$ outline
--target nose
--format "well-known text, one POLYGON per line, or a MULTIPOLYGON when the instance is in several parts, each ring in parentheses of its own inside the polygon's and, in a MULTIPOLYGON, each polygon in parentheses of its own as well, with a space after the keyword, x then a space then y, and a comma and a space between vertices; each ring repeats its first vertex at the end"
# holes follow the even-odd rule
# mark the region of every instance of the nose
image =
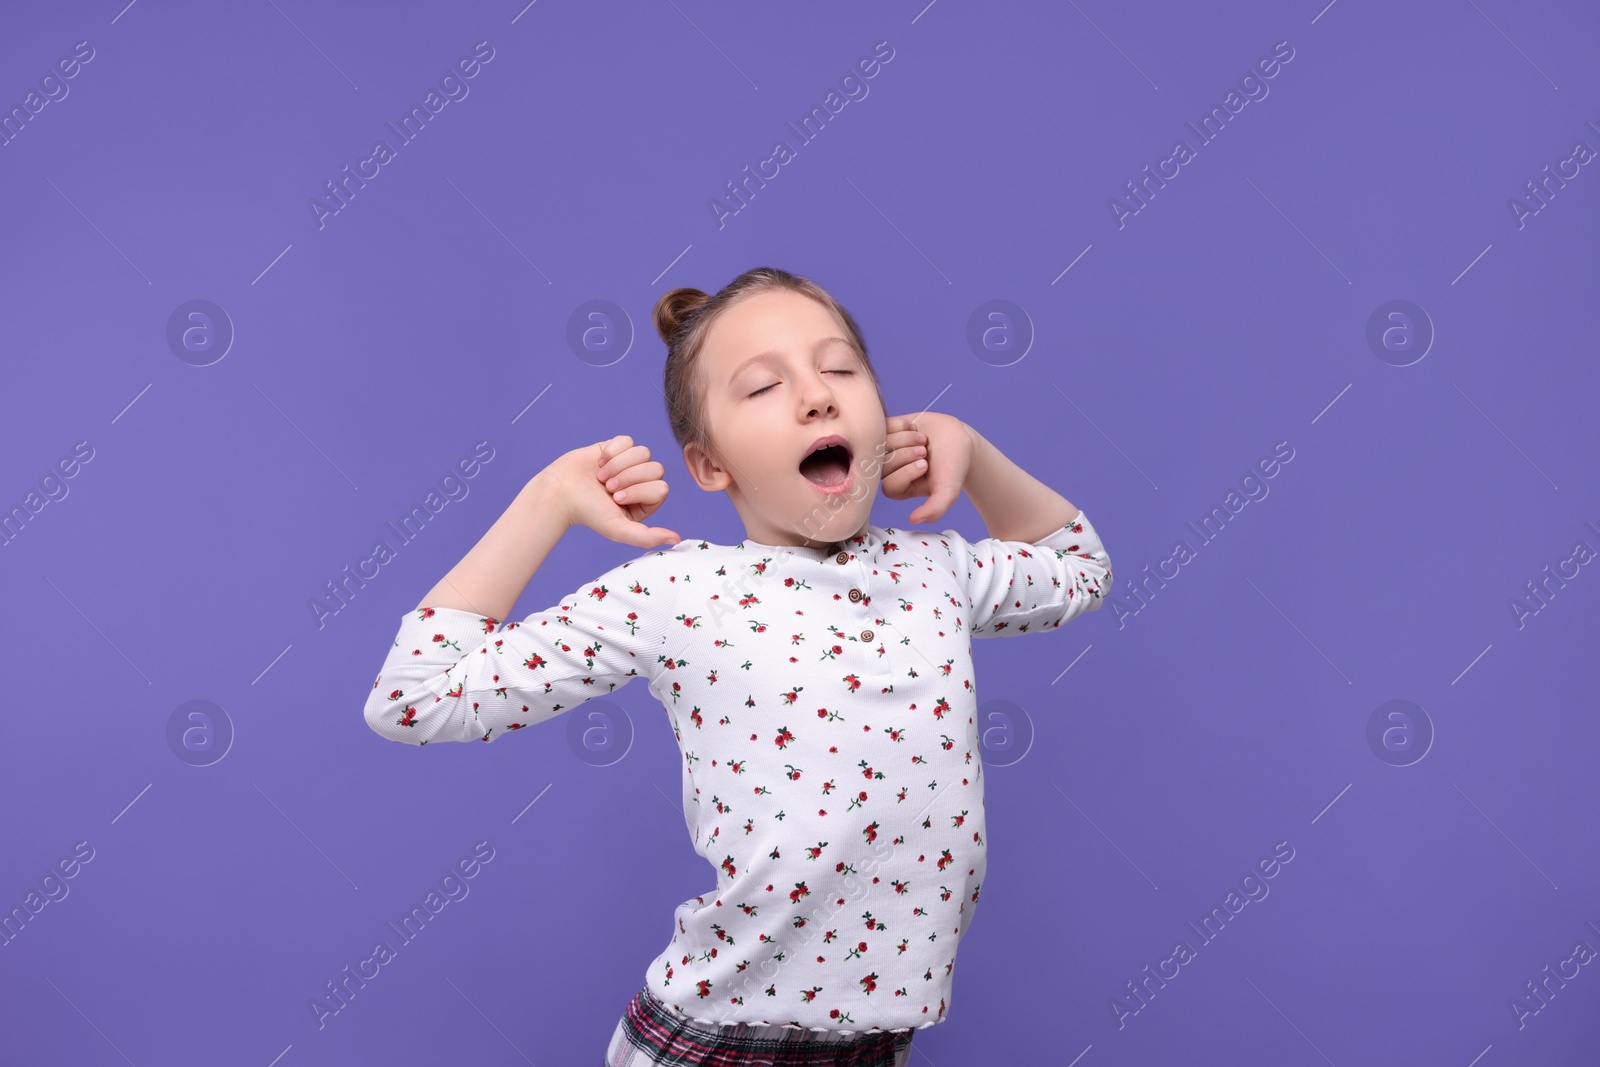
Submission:
POLYGON ((830 385, 823 374, 814 373, 808 377, 802 393, 802 401, 808 418, 824 413, 837 416, 839 412, 836 400, 830 385))

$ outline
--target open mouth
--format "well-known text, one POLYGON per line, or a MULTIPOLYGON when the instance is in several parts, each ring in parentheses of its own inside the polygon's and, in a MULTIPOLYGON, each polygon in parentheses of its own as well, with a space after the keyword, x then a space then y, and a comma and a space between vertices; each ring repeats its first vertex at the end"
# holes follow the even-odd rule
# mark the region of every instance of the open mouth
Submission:
POLYGON ((815 485, 824 488, 837 488, 843 486, 849 477, 852 455, 847 444, 829 443, 813 451, 803 458, 799 465, 800 473, 815 485))

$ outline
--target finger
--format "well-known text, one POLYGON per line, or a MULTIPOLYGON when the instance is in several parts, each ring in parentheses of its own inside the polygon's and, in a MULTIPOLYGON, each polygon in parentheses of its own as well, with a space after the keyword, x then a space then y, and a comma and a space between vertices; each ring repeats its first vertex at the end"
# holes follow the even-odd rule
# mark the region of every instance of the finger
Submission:
POLYGON ((659 505, 666 497, 669 491, 666 481, 658 480, 645 481, 616 490, 611 495, 612 500, 619 506, 634 505, 659 505))
POLYGON ((886 436, 885 442, 886 448, 891 450, 910 447, 924 443, 920 435, 913 431, 908 429, 895 432, 886 436))
POLYGON ((887 429, 889 433, 905 433, 920 437, 923 436, 916 422, 916 416, 894 416, 887 421, 887 429))
POLYGON ((903 482, 886 482, 882 484, 883 493, 888 498, 894 500, 902 500, 921 495, 913 492, 909 484, 903 482))
POLYGON ((665 528, 645 526, 641 523, 627 519, 621 518, 606 525, 601 532, 609 539, 643 548, 665 547, 678 543, 681 539, 674 531, 665 528))
POLYGON ((959 491, 952 492, 949 488, 941 488, 934 491, 923 505, 913 511, 909 518, 914 523, 929 523, 936 522, 953 503, 959 495, 959 491))
POLYGON ((902 417, 896 420, 896 424, 891 427, 891 431, 913 436, 922 436, 923 432, 917 423, 915 417, 902 417))
POLYGON ((884 491, 893 499, 900 499, 913 494, 910 486, 926 474, 926 460, 917 460, 898 468, 883 479, 884 491))
POLYGON ((597 474, 603 471, 602 478, 608 477, 634 463, 641 462, 648 457, 648 450, 642 446, 633 445, 622 447, 619 442, 612 445, 597 469, 597 474))
POLYGON ((661 499, 654 502, 636 503, 626 505, 625 511, 629 519, 642 525, 655 512, 661 507, 666 495, 665 488, 665 483, 659 483, 662 487, 661 499))
POLYGON ((926 468, 915 468, 914 464, 925 457, 909 449, 896 449, 888 458, 883 468, 882 476, 887 477, 909 468, 914 468, 908 477, 913 478, 918 477, 926 468))
POLYGON ((881 480, 895 469, 894 458, 894 450, 889 449, 860 458, 859 467, 865 476, 870 476, 874 474, 881 480))
POLYGON ((881 470, 886 474, 917 459, 925 456, 926 448, 916 444, 908 439, 897 441, 886 439, 887 448, 881 460, 881 470))
POLYGON ((649 457, 648 447, 635 445, 624 448, 609 456, 598 468, 597 475, 600 481, 605 481, 631 466, 647 462, 649 457))
POLYGON ((635 464, 624 469, 605 480, 605 486, 608 491, 614 491, 643 481, 660 480, 664 474, 664 468, 661 463, 652 461, 647 463, 635 464))
POLYGON ((632 444, 632 438, 625 435, 619 435, 599 443, 601 461, 604 462, 606 459, 632 444))

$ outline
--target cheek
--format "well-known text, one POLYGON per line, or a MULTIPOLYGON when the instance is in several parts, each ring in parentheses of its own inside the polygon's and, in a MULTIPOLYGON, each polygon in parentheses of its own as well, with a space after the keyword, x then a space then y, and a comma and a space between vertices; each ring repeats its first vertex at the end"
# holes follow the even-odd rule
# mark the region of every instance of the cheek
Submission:
POLYGON ((735 462, 742 466, 752 462, 759 465, 772 459, 772 449, 763 445, 771 436, 763 433, 762 426, 771 419, 763 419, 758 410, 746 405, 724 414, 716 427, 716 440, 725 453, 735 462))

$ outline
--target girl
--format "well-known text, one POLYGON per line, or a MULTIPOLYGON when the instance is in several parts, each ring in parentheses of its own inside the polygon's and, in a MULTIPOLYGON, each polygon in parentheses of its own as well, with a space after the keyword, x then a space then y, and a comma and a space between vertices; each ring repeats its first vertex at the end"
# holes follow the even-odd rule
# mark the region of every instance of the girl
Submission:
POLYGON ((1082 511, 1009 460, 975 430, 949 415, 888 416, 863 337, 849 313, 810 280, 773 268, 755 268, 713 295, 682 287, 660 297, 653 319, 668 348, 664 381, 671 425, 690 475, 703 490, 727 493, 749 536, 733 546, 681 539, 672 530, 643 524, 668 496, 663 466, 625 435, 570 451, 535 476, 471 551, 405 617, 364 709, 369 726, 397 742, 492 740, 560 714, 643 675, 667 712, 682 754, 682 801, 695 848, 714 868, 715 887, 676 906, 671 937, 616 1027, 606 1066, 787 1064, 904 1067, 914 1031, 947 1018, 957 946, 975 914, 986 866, 984 800, 970 639, 1044 632, 1101 605, 1112 580, 1109 556, 1082 511), (574 524, 649 551, 582 585, 556 607, 499 626, 563 532, 574 524), (879 487, 892 499, 927 496, 910 522, 934 522, 965 490, 991 535, 981 540, 871 525, 870 509, 879 487))

